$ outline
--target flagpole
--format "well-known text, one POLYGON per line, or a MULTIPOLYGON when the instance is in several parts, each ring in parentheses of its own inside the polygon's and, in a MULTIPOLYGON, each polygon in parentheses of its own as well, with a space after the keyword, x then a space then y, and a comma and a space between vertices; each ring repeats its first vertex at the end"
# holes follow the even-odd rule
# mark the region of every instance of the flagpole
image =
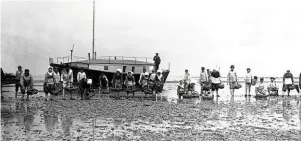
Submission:
POLYGON ((94 47, 95 43, 94 45, 95 35, 95 0, 93 0, 93 34, 92 47, 92 59, 95 59, 94 52, 94 47))

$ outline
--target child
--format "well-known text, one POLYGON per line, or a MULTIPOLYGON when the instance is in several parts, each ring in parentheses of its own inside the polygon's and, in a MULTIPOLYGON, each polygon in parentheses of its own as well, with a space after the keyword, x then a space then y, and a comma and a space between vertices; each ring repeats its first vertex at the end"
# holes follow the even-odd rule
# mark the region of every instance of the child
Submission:
POLYGON ((231 95, 234 95, 234 91, 235 91, 234 87, 237 82, 237 75, 235 71, 234 70, 235 66, 234 68, 234 65, 231 65, 230 67, 231 69, 228 74, 228 78, 227 76, 228 80, 228 83, 230 87, 230 91, 231 95))
POLYGON ((278 96, 278 88, 274 77, 270 77, 270 81, 271 80, 268 86, 268 93, 271 94, 271 92, 275 92, 278 96))
POLYGON ((266 95, 267 93, 267 88, 265 84, 264 83, 264 78, 260 78, 260 83, 255 87, 255 91, 256 95, 266 95))
POLYGON ((216 92, 217 97, 220 97, 218 93, 219 88, 219 84, 221 84, 220 75, 220 73, 216 70, 218 69, 213 69, 213 72, 211 74, 212 78, 211 76, 212 83, 211 86, 212 94, 215 90, 216 92))
POLYGON ((180 80, 180 81, 177 88, 177 94, 179 98, 179 100, 184 93, 184 85, 183 80, 180 80))
POLYGON ((247 72, 245 78, 245 85, 246 89, 245 89, 246 91, 245 96, 247 96, 248 92, 250 97, 252 95, 250 95, 252 80, 252 76, 250 72, 251 72, 250 68, 247 68, 247 72))

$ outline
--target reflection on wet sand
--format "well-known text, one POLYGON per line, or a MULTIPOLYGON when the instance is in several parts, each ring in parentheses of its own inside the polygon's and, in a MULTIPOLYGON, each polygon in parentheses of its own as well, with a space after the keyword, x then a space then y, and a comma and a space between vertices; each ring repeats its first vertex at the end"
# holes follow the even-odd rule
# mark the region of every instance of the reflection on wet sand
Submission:
POLYGON ((127 99, 129 100, 116 100, 105 97, 100 97, 87 101, 83 101, 77 100, 73 101, 56 99, 52 102, 46 102, 37 97, 28 102, 13 99, 1 102, 1 112, 2 140, 163 140, 258 140, 300 140, 301 136, 301 122, 300 97, 269 97, 265 99, 258 99, 236 95, 232 96, 221 91, 221 97, 216 97, 213 101, 197 99, 177 99, 173 89, 169 91, 164 91, 162 100, 157 102, 149 100, 127 99))

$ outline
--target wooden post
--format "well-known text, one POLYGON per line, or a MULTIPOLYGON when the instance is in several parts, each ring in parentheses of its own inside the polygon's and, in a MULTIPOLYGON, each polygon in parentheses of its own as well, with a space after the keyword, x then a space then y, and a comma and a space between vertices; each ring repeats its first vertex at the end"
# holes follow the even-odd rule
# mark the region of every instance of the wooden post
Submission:
POLYGON ((88 68, 89 70, 90 60, 90 53, 88 53, 88 68))

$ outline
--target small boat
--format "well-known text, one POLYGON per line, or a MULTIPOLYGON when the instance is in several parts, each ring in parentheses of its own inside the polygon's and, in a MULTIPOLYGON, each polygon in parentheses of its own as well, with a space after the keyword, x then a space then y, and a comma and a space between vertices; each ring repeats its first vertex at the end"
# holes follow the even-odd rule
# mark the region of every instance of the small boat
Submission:
POLYGON ((184 94, 182 95, 183 99, 188 99, 195 98, 199 98, 200 96, 200 94, 196 91, 194 91, 188 94, 184 94))

